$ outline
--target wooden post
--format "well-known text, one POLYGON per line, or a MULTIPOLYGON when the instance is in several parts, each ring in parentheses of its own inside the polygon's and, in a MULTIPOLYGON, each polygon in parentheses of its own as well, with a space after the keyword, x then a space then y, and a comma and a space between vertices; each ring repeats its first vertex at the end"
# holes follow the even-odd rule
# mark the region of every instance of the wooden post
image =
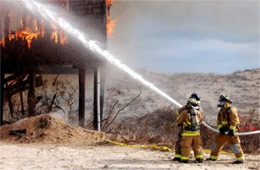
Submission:
POLYGON ((3 124, 3 113, 4 97, 4 68, 3 68, 4 66, 2 58, 2 54, 0 52, 0 126, 4 125, 3 124))
POLYGON ((8 102, 10 114, 12 119, 14 119, 14 110, 12 101, 12 97, 11 94, 8 94, 6 97, 8 102))
MULTIPOLYGON (((4 125, 3 124, 3 114, 4 98, 4 71, 3 54, 3 49, 1 45, 0 46, 0 126, 4 125)), ((4 30, 5 32, 4 25, 5 25, 3 20, 2 20, 0 25, 1 25, 0 31, 1 31, 3 37, 5 37, 4 30)), ((1 8, 3 4, 1 0, 0 3, 1 8)))
POLYGON ((34 82, 36 82, 35 77, 35 73, 30 73, 29 76, 29 84, 28 99, 28 117, 31 117, 36 115, 35 110, 36 105, 35 90, 36 83, 34 82))
POLYGON ((25 115, 24 105, 23 98, 23 92, 21 90, 20 95, 21 107, 21 111, 23 118, 25 115))
POLYGON ((79 71, 79 125, 83 127, 84 127, 85 123, 85 86, 86 82, 85 79, 86 81, 85 74, 85 69, 80 68, 79 71))

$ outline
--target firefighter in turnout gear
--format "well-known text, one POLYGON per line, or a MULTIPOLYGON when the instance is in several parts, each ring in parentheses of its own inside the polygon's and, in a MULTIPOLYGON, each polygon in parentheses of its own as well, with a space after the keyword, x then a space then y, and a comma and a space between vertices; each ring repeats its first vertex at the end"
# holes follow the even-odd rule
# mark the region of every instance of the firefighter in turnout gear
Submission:
MULTIPOLYGON (((181 159, 181 148, 180 144, 181 142, 182 126, 181 126, 179 130, 178 136, 177 140, 175 144, 175 155, 173 161, 180 161, 181 159)), ((182 111, 187 110, 192 107, 190 105, 188 102, 187 104, 182 107, 181 108, 177 110, 176 114, 179 116, 182 111)), ((200 105, 200 96, 198 94, 194 93, 193 92, 189 98, 195 98, 198 102, 198 106, 201 106, 200 105)), ((199 110, 199 107, 197 109, 199 110)))
POLYGON ((189 159, 191 147, 194 151, 195 157, 197 161, 197 162, 202 163, 203 161, 202 148, 201 146, 202 144, 200 136, 200 125, 203 119, 203 113, 199 110, 199 106, 200 102, 196 99, 192 97, 190 97, 188 101, 187 108, 181 112, 177 119, 177 124, 182 127, 181 140, 180 144, 181 148, 181 157, 180 162, 187 163, 189 159))
POLYGON ((210 157, 206 160, 216 161, 218 157, 221 150, 225 143, 228 143, 230 146, 237 159, 234 163, 234 164, 243 163, 244 161, 244 156, 242 148, 241 148, 239 136, 235 136, 234 134, 237 130, 237 125, 240 123, 236 108, 231 106, 232 101, 231 101, 229 97, 225 95, 221 95, 219 99, 219 105, 217 106, 221 108, 218 114, 217 119, 217 126, 219 130, 219 134, 217 135, 215 140, 212 146, 210 157))

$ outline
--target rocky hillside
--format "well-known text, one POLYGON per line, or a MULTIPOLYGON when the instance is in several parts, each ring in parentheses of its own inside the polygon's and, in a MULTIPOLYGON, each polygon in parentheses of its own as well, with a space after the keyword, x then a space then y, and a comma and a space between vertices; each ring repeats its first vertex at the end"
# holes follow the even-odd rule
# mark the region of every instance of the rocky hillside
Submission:
MULTIPOLYGON (((148 80, 182 104, 185 104, 188 96, 193 92, 198 93, 201 97, 201 104, 207 119, 211 120, 215 119, 215 116, 218 110, 216 106, 218 102, 219 94, 227 94, 233 101, 233 105, 237 107, 240 114, 244 114, 251 109, 256 109, 259 114, 260 112, 260 69, 253 69, 249 70, 240 71, 225 75, 212 74, 190 73, 167 74, 159 73, 154 73, 141 70, 140 73, 148 80)), ((148 88, 133 80, 133 79, 117 70, 110 70, 107 77, 107 88, 116 92, 113 98, 117 98, 119 101, 119 108, 127 103, 139 93, 139 88, 141 87, 142 94, 138 99, 123 111, 119 115, 118 119, 126 120, 126 117, 134 119, 144 116, 159 108, 166 107, 175 107, 171 103, 148 88)), ((107 96, 106 105, 111 98, 111 97, 107 96)))

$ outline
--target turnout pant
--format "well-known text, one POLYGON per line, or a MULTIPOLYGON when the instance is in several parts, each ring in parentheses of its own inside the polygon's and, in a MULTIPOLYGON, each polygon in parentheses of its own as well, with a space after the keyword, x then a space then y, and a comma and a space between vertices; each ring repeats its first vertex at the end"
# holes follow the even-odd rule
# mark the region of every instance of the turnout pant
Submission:
POLYGON ((244 154, 240 144, 240 141, 239 136, 232 136, 220 134, 218 134, 212 146, 211 151, 210 158, 216 160, 218 159, 219 153, 223 147, 225 143, 228 143, 230 146, 238 161, 239 160, 244 160, 244 154))
POLYGON ((182 136, 181 139, 181 159, 184 160, 189 160, 189 157, 191 148, 193 149, 195 156, 196 159, 202 159, 203 157, 202 152, 202 148, 201 146, 202 144, 200 136, 182 136))
POLYGON ((181 158, 181 144, 180 146, 181 142, 181 132, 179 132, 177 140, 175 144, 175 156, 173 157, 177 158, 181 158))

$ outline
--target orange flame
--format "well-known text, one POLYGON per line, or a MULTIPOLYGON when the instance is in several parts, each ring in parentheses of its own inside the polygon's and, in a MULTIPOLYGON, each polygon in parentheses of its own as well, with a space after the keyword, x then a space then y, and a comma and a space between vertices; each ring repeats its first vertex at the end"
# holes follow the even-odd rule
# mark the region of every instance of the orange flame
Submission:
POLYGON ((106 0, 106 3, 107 7, 110 7, 112 4, 114 0, 106 0))
POLYGON ((107 16, 107 26, 106 24, 107 30, 107 36, 110 37, 111 37, 114 31, 115 26, 117 21, 110 18, 110 16, 107 16))
POLYGON ((60 44, 64 45, 65 44, 68 42, 68 39, 64 32, 61 30, 59 33, 59 40, 60 44))
POLYGON ((37 39, 39 34, 38 32, 34 32, 36 33, 32 32, 28 27, 26 29, 17 31, 15 34, 15 39, 17 40, 19 36, 22 40, 26 40, 27 42, 28 49, 29 48, 31 48, 31 45, 32 41, 34 38, 37 39))
POLYGON ((0 39, 0 46, 6 47, 5 46, 5 41, 3 37, 1 41, 0 39))
POLYGON ((42 18, 40 25, 40 34, 42 38, 45 36, 45 28, 44 30, 45 26, 43 19, 42 18))
POLYGON ((51 34, 50 39, 53 40, 54 40, 54 41, 57 45, 58 41, 58 33, 57 28, 55 24, 51 23, 51 28, 52 26, 53 32, 51 34))
MULTIPOLYGON (((14 32, 12 31, 11 30, 9 26, 12 18, 12 16, 8 12, 7 18, 9 22, 6 26, 7 30, 7 39, 3 38, 3 40, 0 40, 0 45, 4 47, 7 42, 8 41, 21 39, 27 42, 27 47, 31 49, 32 40, 35 39, 37 40, 39 36, 44 39, 46 33, 45 30, 45 22, 43 19, 37 20, 36 16, 34 19, 31 15, 25 15, 20 18, 20 23, 21 29, 18 29, 20 30, 14 32)), ((63 45, 69 42, 66 34, 59 28, 54 24, 50 22, 51 31, 53 31, 49 34, 50 36, 50 40, 54 41, 57 45, 59 42, 59 44, 63 45)), ((67 3, 67 0, 62 0, 58 1, 57 0, 53 1, 58 3, 57 4, 63 6, 61 7, 66 7, 67 3)), ((50 23, 46 23, 47 25, 50 23)))
MULTIPOLYGON (((45 25, 43 20, 40 21, 40 28, 38 25, 36 18, 35 18, 31 21, 32 25, 32 28, 29 27, 24 25, 23 20, 21 17, 20 22, 22 29, 19 30, 14 33, 13 33, 9 30, 8 36, 8 40, 10 41, 14 39, 17 40, 20 38, 23 40, 27 41, 27 44, 28 48, 31 48, 31 44, 33 39, 37 39, 39 36, 39 35, 43 38, 45 35, 45 25)), ((67 37, 63 31, 58 31, 58 29, 56 25, 52 23, 51 24, 52 31, 50 35, 50 40, 53 40, 57 45, 59 41, 61 45, 63 45, 67 43, 68 41, 67 37)), ((0 44, 1 45, 5 46, 5 41, 1 39, 0 44)))
POLYGON ((110 18, 110 9, 114 0, 106 0, 107 10, 107 16, 106 18, 107 22, 106 26, 107 34, 108 37, 112 37, 112 35, 114 31, 117 20, 113 19, 110 18))

